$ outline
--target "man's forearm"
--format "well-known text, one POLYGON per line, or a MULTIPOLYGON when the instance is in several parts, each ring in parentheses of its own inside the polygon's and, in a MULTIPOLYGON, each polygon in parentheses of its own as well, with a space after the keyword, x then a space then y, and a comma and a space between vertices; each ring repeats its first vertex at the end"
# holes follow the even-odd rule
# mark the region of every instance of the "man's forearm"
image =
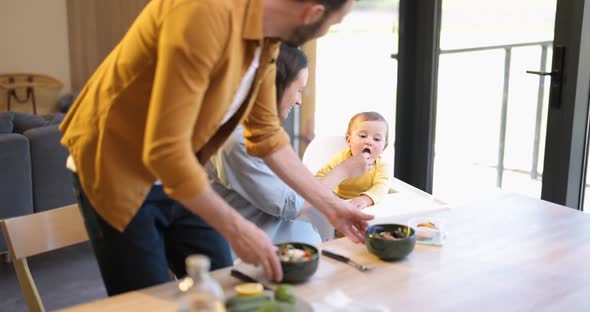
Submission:
POLYGON ((185 207, 201 217, 210 225, 222 234, 222 236, 226 239, 237 256, 246 263, 262 266, 267 276, 272 279, 278 281, 282 280, 282 273, 279 260, 276 253, 277 248, 273 244, 267 234, 261 230, 254 224, 245 219, 222 199, 209 185, 202 192, 191 198, 180 201, 185 207))
MULTIPOLYGON (((330 190, 334 190, 343 180, 349 178, 347 173, 341 166, 336 166, 335 168, 326 174, 326 175, 319 179, 320 183, 327 187, 330 190)), ((307 201, 305 201, 299 213, 300 214, 304 213, 307 210, 313 207, 312 204, 307 201)))
POLYGON ((226 235, 233 235, 244 219, 230 206, 209 186, 208 186, 199 194, 191 198, 180 201, 186 208, 202 218, 210 225, 221 233, 225 237, 229 237, 226 235))

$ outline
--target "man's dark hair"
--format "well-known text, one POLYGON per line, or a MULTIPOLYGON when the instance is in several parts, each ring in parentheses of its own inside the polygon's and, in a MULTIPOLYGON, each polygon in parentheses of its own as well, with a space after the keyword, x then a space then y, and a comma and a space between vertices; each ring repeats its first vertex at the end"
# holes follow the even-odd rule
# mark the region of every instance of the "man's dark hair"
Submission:
POLYGON ((283 95, 285 88, 295 81, 300 71, 308 66, 307 58, 303 52, 297 48, 289 46, 281 43, 279 55, 276 62, 276 87, 277 103, 279 103, 283 95))

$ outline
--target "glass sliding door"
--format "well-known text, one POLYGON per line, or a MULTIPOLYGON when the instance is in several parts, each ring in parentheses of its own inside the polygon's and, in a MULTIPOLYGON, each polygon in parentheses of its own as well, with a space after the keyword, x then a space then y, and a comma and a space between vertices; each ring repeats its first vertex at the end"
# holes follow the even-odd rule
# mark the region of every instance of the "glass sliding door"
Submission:
POLYGON ((584 194, 582 204, 582 210, 587 213, 590 213, 590 174, 588 174, 588 167, 590 164, 590 157, 587 156, 590 154, 590 144, 587 144, 586 154, 585 177, 583 186, 584 192, 584 194))
POLYGON ((554 54, 552 67, 546 71, 551 73, 551 88, 547 124, 547 132, 543 174, 542 199, 566 205, 576 209, 582 209, 584 196, 587 158, 589 125, 590 85, 590 22, 590 1, 586 0, 571 1, 567 0, 558 0, 556 14, 554 45, 554 54))
POLYGON ((474 0, 443 0, 441 10, 441 26, 436 109, 433 176, 433 194, 440 199, 450 202, 460 201, 484 192, 498 188, 528 194, 535 197, 541 197, 541 185, 550 79, 526 74, 526 70, 545 71, 551 63, 556 4, 556 0, 500 0, 496 1, 474 0))
POLYGON ((397 63, 394 57, 397 52, 398 34, 398 10, 399 0, 381 0, 377 1, 363 1, 355 2, 352 12, 339 25, 333 26, 327 35, 317 40, 316 61, 315 136, 344 135, 350 118, 356 113, 364 111, 377 111, 385 117, 390 127, 390 143, 384 154, 388 161, 393 162, 395 107, 397 76, 397 63))

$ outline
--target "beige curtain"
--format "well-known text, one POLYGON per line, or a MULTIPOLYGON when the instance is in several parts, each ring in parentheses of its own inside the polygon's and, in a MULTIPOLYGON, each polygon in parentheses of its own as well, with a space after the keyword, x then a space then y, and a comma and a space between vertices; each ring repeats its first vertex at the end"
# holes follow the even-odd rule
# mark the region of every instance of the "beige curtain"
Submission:
POLYGON ((94 71, 121 39, 137 16, 150 0, 67 0, 68 31, 69 41, 72 90, 79 91, 94 71))
POLYGON ((302 48, 308 59, 308 63, 309 73, 308 82, 304 90, 303 95, 301 110, 300 127, 301 131, 300 135, 301 137, 299 150, 301 158, 308 145, 315 135, 314 130, 315 126, 316 88, 316 40, 312 41, 307 43, 302 48))

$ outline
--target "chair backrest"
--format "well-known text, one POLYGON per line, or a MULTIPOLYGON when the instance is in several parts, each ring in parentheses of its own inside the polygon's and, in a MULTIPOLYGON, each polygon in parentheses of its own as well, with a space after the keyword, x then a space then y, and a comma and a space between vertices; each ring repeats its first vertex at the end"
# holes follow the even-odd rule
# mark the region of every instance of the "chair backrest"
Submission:
POLYGON ((17 276, 27 304, 30 311, 45 311, 25 258, 87 241, 88 237, 80 211, 77 205, 68 206, 33 214, 1 220, 0 223, 17 276))
POLYGON ((307 147, 302 158, 303 164, 314 174, 324 166, 325 166, 330 159, 338 152, 347 148, 346 140, 344 135, 340 135, 336 136, 323 136, 317 137, 313 140, 310 143, 307 147))
MULTIPOLYGON (((340 151, 348 147, 346 143, 345 136, 341 135, 337 136, 320 136, 311 141, 307 147, 302 158, 303 164, 315 175, 320 169, 324 167, 333 156, 340 151)), ((314 227, 324 242, 330 240, 334 239, 334 228, 325 217, 315 209, 311 209, 305 214, 300 216, 299 219, 311 223, 314 227)))
POLYGON ((0 75, 0 83, 3 87, 7 88, 12 87, 22 88, 31 85, 42 87, 55 88, 59 90, 64 86, 63 82, 56 78, 48 75, 33 73, 4 73, 0 75))

